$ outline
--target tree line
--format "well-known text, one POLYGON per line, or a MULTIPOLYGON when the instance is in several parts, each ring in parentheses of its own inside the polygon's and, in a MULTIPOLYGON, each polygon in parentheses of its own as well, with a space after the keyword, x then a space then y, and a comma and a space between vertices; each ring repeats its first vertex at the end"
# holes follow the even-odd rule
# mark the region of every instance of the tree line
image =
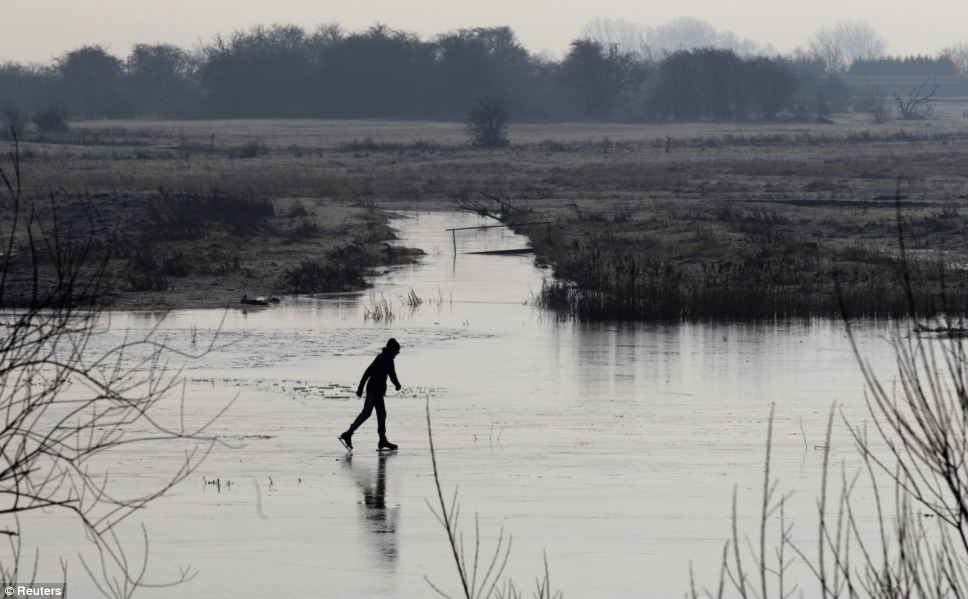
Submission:
POLYGON ((168 44, 137 44, 126 58, 115 56, 102 46, 87 46, 68 52, 48 65, 0 64, 0 105, 9 122, 31 115, 68 114, 74 117, 244 118, 265 117, 376 118, 387 117, 442 119, 463 118, 481 97, 498 100, 514 120, 758 120, 817 118, 846 107, 850 93, 821 53, 788 56, 741 54, 730 48, 697 48, 664 53, 660 58, 620 49, 617 44, 588 37, 573 41, 567 54, 559 61, 526 51, 509 27, 463 28, 425 40, 412 33, 378 25, 359 32, 346 32, 337 25, 324 25, 311 32, 292 25, 260 26, 215 39, 192 51, 168 44))
POLYGON ((957 66, 953 59, 947 55, 935 56, 916 55, 912 56, 884 57, 858 60, 852 63, 846 74, 853 76, 906 76, 929 77, 956 76, 960 74, 957 66))

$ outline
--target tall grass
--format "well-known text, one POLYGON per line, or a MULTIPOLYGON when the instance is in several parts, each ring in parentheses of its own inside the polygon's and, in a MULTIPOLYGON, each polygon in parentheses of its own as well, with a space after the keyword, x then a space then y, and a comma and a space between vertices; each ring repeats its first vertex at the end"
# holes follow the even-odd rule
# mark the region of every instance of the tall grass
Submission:
POLYGON ((127 261, 124 271, 124 277, 130 285, 132 291, 167 291, 170 285, 169 277, 186 277, 192 270, 188 257, 182 252, 168 252, 157 255, 152 247, 148 246, 135 249, 127 261))
MULTIPOLYGON (((736 507, 740 499, 734 490, 731 539, 725 543, 718 586, 703 592, 704 597, 785 598, 793 596, 835 598, 904 598, 939 599, 968 597, 968 465, 964 459, 968 452, 968 359, 960 339, 942 342, 940 351, 920 336, 896 337, 897 384, 887 386, 857 354, 865 378, 869 413, 873 423, 873 439, 864 425, 846 423, 862 462, 860 473, 831 475, 830 457, 835 410, 831 410, 827 425, 817 503, 816 536, 808 541, 793 538, 793 524, 785 514, 786 495, 777 493, 778 481, 771 476, 772 410, 769 421, 757 536, 750 540, 740 534, 736 507), (797 566, 808 577, 791 584, 789 571, 797 566), (868 481, 873 493, 857 495, 858 481, 868 481), (873 530, 865 524, 873 517, 873 530)), ((694 599, 701 595, 691 580, 689 595, 694 599)))
POLYGON ((297 265, 287 268, 280 277, 278 286, 290 293, 318 293, 359 290, 369 286, 365 279, 371 268, 381 264, 394 263, 410 260, 417 252, 385 244, 380 249, 373 247, 373 243, 384 238, 385 230, 377 224, 383 221, 370 220, 366 234, 355 237, 349 242, 336 246, 318 258, 305 258, 297 265))
POLYGON ((518 145, 546 152, 561 153, 604 153, 639 152, 649 149, 662 150, 668 153, 676 150, 742 147, 762 148, 795 146, 804 147, 815 147, 846 143, 854 145, 859 144, 892 142, 909 143, 939 142, 944 143, 968 139, 968 134, 958 131, 902 130, 887 131, 867 130, 847 131, 843 133, 802 132, 788 133, 730 133, 718 135, 675 136, 638 140, 599 140, 565 141, 546 139, 535 143, 518 145))
POLYGON ((396 316, 392 307, 385 297, 378 298, 371 298, 369 304, 364 306, 364 319, 376 322, 384 322, 388 323, 394 320, 396 316))
POLYGON ((414 290, 411 288, 408 293, 400 297, 401 303, 406 306, 412 309, 419 308, 424 302, 423 298, 419 297, 414 290))
POLYGON ((456 149, 456 146, 445 146, 432 142, 424 140, 415 140, 409 143, 394 142, 386 141, 377 141, 369 136, 361 140, 356 139, 338 145, 338 150, 346 152, 367 153, 379 153, 430 152, 456 149))
POLYGON ((174 193, 163 190, 158 195, 149 199, 144 207, 145 231, 150 238, 169 240, 191 240, 205 237, 217 226, 234 235, 246 236, 269 227, 274 214, 273 202, 265 199, 226 194, 215 190, 205 193, 174 193))
MULTIPOLYGON (((440 596, 451 599, 455 596, 467 599, 519 599, 523 596, 512 580, 503 577, 510 555, 512 540, 510 534, 506 537, 502 526, 496 544, 489 557, 481 552, 481 541, 479 519, 475 513, 473 537, 473 555, 466 551, 465 536, 460 520, 460 506, 456 487, 448 503, 445 497, 437 462, 428 396, 425 406, 428 440, 437 502, 435 507, 428 500, 428 505, 445 532, 460 586, 460 594, 450 595, 425 576, 426 581, 440 596)), ((544 556, 543 574, 536 579, 532 599, 561 599, 562 593, 552 591, 547 556, 544 556)))
MULTIPOLYGON (((794 539, 784 511, 785 495, 776 495, 777 481, 771 477, 772 409, 768 429, 758 540, 752 543, 740 538, 736 514, 737 495, 734 491, 732 538, 725 544, 718 588, 706 596, 723 597, 727 587, 740 597, 783 598, 794 595, 833 598, 945 598, 968 597, 968 356, 962 336, 927 337, 908 333, 897 320, 893 341, 896 369, 892 382, 881 377, 859 351, 849 315, 843 313, 847 335, 864 380, 866 405, 872 426, 844 420, 863 465, 859 473, 842 472, 838 480, 830 473, 830 454, 835 411, 831 410, 827 425, 817 503, 816 537, 809 548, 794 539), (792 588, 784 576, 793 565, 803 567, 812 577, 810 590, 792 588), (858 496, 855 488, 860 477, 869 481, 872 493, 858 496), (873 515, 874 533, 864 529, 865 520, 873 515), (775 527, 777 543, 769 543, 768 536, 775 527)), ((899 208, 897 218, 902 286, 908 297, 908 322, 917 315, 916 281, 907 265, 904 231, 899 208)), ((945 315, 928 327, 932 330, 952 330, 953 322, 945 315)), ((690 590, 692 598, 700 596, 693 583, 690 590)))
MULTIPOLYGON (((801 243, 776 247, 765 246, 750 256, 685 264, 669 259, 648 259, 629 252, 597 248, 581 250, 556 269, 566 280, 556 279, 544 282, 535 303, 565 316, 591 321, 612 320, 680 321, 687 320, 739 320, 818 317, 838 317, 844 309, 853 317, 904 317, 913 305, 916 316, 935 316, 945 309, 961 312, 968 308, 968 276, 965 271, 939 260, 909 260, 907 268, 920 283, 913 292, 905 288, 899 259, 890 255, 863 253, 869 263, 819 262, 814 248, 801 243)), ((835 259, 845 259, 843 250, 832 254, 835 259)))
POLYGON ((305 258, 299 264, 286 268, 280 278, 280 286, 290 293, 319 293, 350 290, 365 287, 367 283, 364 279, 365 269, 360 263, 344 263, 311 258, 305 258))

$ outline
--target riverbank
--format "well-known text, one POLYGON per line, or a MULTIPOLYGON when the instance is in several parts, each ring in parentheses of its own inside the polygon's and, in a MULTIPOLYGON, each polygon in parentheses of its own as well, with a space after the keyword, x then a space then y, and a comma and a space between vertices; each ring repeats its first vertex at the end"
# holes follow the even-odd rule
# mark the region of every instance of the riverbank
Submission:
MULTIPOLYGON (((588 319, 677 320, 683 318, 745 320, 776 317, 839 316, 842 296, 853 314, 888 316, 908 311, 903 268, 913 273, 922 313, 948 306, 955 313, 968 307, 966 271, 968 260, 968 189, 963 166, 968 158, 968 120, 951 116, 931 121, 872 124, 862 115, 836 115, 835 123, 602 125, 588 123, 511 126, 511 147, 488 152, 467 146, 462 124, 395 121, 84 121, 62 136, 26 140, 24 168, 43 187, 143 194, 165 187, 175 193, 204 194, 215 187, 234 197, 270 198, 275 203, 301 202, 323 211, 320 236, 307 246, 284 235, 227 243, 255 266, 210 285, 193 289, 186 300, 209 306, 209 290, 226 287, 225 295, 276 293, 280 261, 262 254, 291 255, 297 263, 369 232, 361 214, 388 209, 446 209, 509 206, 520 219, 555 221, 549 243, 542 228, 532 239, 540 261, 554 265, 556 274, 578 285, 546 289, 545 304, 565 314, 588 319), (901 210, 907 258, 900 255, 896 208, 901 210), (348 225, 363 227, 354 233, 339 229, 347 212, 354 210, 348 225)), ((376 235, 370 249, 378 254, 385 240, 376 235)), ((149 292, 141 303, 146 306, 162 298, 149 292)), ((278 230, 295 230, 300 224, 292 220, 278 230)))
MULTIPOLYGON (((110 271, 117 281, 109 295, 111 309, 174 309, 222 307, 240 305, 241 298, 278 298, 282 296, 361 291, 369 287, 368 278, 381 273, 388 266, 413 263, 419 259, 420 250, 399 246, 390 215, 373 207, 349 206, 316 201, 276 198, 263 201, 264 218, 254 220, 246 215, 223 222, 209 222, 200 226, 197 233, 181 234, 184 229, 175 221, 178 230, 159 237, 157 226, 148 230, 130 229, 117 257, 111 261, 110 271)), ((245 212, 246 201, 237 197, 224 199, 224 210, 245 212)), ((182 202, 195 206, 209 198, 185 197, 182 202)))
MULTIPOLYGON (((544 284, 535 303, 564 316, 585 320, 641 320, 645 321, 720 320, 731 321, 824 317, 900 318, 913 316, 929 318, 945 314, 956 318, 968 311, 968 277, 964 268, 966 254, 956 238, 964 229, 957 208, 947 207, 934 214, 909 218, 902 209, 899 216, 890 203, 870 209, 870 218, 853 218, 848 208, 843 216, 809 217, 802 211, 760 207, 752 202, 739 202, 713 212, 700 209, 663 218, 665 210, 631 209, 622 204, 612 204, 613 215, 580 212, 560 220, 554 237, 530 236, 539 260, 552 265, 558 279, 544 284)), ((556 211, 541 210, 528 214, 524 220, 552 218, 556 211)))
POLYGON ((45 201, 31 201, 28 228, 26 214, 20 214, 10 262, 4 277, 3 303, 8 306, 27 305, 50 294, 60 302, 65 297, 114 309, 155 310, 214 308, 278 302, 280 296, 359 291, 370 287, 369 279, 389 266, 416 262, 422 251, 398 245, 390 214, 371 205, 348 205, 312 199, 272 198, 220 192, 172 192, 162 190, 152 193, 102 193, 73 196, 54 193, 45 201))
POLYGON ((476 204, 498 213, 513 205, 508 224, 553 221, 551 235, 542 227, 516 227, 529 237, 540 262, 552 266, 559 281, 549 281, 537 296, 537 304, 565 316, 585 320, 651 321, 714 320, 738 321, 822 317, 958 317, 968 313, 968 212, 968 183, 958 163, 968 158, 968 140, 950 120, 923 124, 921 130, 876 130, 859 133, 840 124, 824 131, 810 127, 798 133, 767 133, 750 126, 750 135, 667 139, 665 145, 654 143, 652 152, 628 150, 623 144, 601 144, 599 158, 576 162, 571 169, 558 168, 544 179, 572 192, 567 200, 513 201, 513 196, 480 195, 476 204))

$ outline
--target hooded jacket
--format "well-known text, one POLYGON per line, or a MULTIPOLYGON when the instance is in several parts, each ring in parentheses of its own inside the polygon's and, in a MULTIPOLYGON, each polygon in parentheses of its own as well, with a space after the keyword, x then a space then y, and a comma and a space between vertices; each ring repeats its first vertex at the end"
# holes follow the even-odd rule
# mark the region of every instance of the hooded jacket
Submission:
POLYGON ((388 349, 384 349, 373 361, 365 371, 360 382, 357 393, 358 395, 362 394, 365 384, 367 396, 381 396, 385 395, 387 387, 386 380, 388 376, 396 387, 401 387, 395 372, 394 358, 388 349))

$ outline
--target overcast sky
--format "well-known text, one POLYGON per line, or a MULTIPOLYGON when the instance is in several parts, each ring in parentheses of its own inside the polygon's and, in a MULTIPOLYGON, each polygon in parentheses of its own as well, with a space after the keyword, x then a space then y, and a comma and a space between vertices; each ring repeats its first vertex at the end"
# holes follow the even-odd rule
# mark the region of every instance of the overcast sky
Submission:
POLYGON ((874 25, 887 42, 891 53, 933 53, 942 47, 968 37, 968 0, 742 0, 217 0, 0 0, 4 25, 0 40, 0 60, 41 63, 83 44, 104 44, 117 55, 125 55, 134 42, 171 42, 188 48, 215 35, 258 24, 291 23, 313 29, 318 23, 338 22, 348 29, 361 29, 380 22, 427 36, 459 27, 499 25, 511 25, 527 49, 560 55, 586 22, 597 16, 657 25, 685 15, 706 20, 716 27, 784 51, 803 45, 816 28, 844 19, 864 20, 874 25))

